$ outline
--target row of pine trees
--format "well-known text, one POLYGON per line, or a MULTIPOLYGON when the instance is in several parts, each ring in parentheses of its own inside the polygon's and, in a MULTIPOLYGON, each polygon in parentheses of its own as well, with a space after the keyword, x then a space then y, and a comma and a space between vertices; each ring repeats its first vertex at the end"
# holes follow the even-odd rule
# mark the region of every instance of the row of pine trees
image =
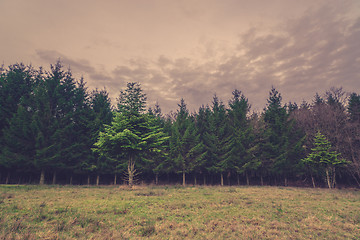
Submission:
POLYGON ((120 93, 116 103, 112 105, 106 89, 89 91, 83 79, 75 80, 69 70, 64 70, 59 61, 48 72, 18 63, 0 71, 0 182, 4 183, 93 184, 116 184, 124 182, 130 185, 141 182, 196 184, 217 184, 226 185, 239 184, 321 186, 332 188, 338 185, 360 186, 360 95, 354 93, 348 95, 340 89, 332 88, 322 96, 316 95, 312 103, 303 102, 299 106, 295 103, 282 104, 281 94, 273 87, 270 91, 266 106, 261 113, 251 113, 250 104, 242 92, 235 89, 230 100, 225 104, 215 95, 210 106, 201 106, 197 112, 191 114, 182 98, 176 112, 163 116, 159 104, 147 109, 147 98, 139 83, 131 82, 120 93))

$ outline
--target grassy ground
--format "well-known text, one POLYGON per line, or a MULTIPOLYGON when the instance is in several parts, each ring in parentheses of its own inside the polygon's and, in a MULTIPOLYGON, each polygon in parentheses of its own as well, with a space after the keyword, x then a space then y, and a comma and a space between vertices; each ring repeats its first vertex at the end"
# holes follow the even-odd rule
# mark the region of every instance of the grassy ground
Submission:
POLYGON ((271 187, 186 187, 170 186, 166 187, 138 186, 131 190, 125 187, 30 186, 15 186, 1 185, 0 190, 0 239, 137 239, 145 238, 160 239, 272 239, 360 239, 360 191, 271 187))

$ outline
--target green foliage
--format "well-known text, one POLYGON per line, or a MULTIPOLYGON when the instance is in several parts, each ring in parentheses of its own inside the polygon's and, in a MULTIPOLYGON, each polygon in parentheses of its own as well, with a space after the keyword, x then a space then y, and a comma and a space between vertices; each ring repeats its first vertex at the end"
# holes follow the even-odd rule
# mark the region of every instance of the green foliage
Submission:
POLYGON ((181 99, 175 122, 173 123, 172 132, 170 140, 170 145, 171 155, 178 172, 183 174, 183 185, 186 185, 185 174, 191 172, 196 168, 201 166, 204 156, 202 153, 203 146, 200 140, 200 135, 197 130, 195 125, 195 121, 194 117, 190 116, 186 107, 185 101, 181 99))
POLYGON ((160 126, 155 124, 156 120, 152 115, 142 113, 145 106, 145 96, 142 92, 139 84, 129 83, 127 89, 121 92, 118 107, 119 112, 115 112, 113 119, 110 125, 105 125, 105 130, 99 133, 99 137, 95 145, 94 151, 105 157, 114 163, 116 169, 124 169, 127 164, 129 185, 133 185, 133 180, 136 170, 136 165, 141 165, 139 161, 146 157, 148 154, 161 152, 163 144, 168 138, 163 132, 160 126))
POLYGON ((326 174, 326 181, 329 188, 333 188, 336 182, 335 178, 337 173, 335 171, 337 167, 342 166, 347 164, 347 161, 341 158, 340 159, 340 154, 335 151, 331 151, 331 145, 325 136, 318 131, 314 139, 314 148, 311 149, 312 151, 308 156, 302 160, 306 165, 310 166, 310 169, 313 170, 314 169, 320 171, 324 171, 326 174))

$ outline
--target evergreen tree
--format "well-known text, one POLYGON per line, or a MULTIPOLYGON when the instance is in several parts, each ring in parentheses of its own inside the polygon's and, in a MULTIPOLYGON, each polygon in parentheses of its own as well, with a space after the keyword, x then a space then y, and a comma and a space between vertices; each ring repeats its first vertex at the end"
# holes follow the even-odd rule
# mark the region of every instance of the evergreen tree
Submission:
POLYGON ((0 74, 0 170, 2 168, 7 171, 6 183, 9 181, 10 171, 15 170, 15 166, 24 166, 28 163, 22 162, 22 161, 31 158, 32 152, 30 130, 29 131, 31 121, 28 121, 28 114, 27 112, 32 110, 30 106, 31 103, 30 98, 33 91, 37 75, 35 70, 32 69, 32 67, 21 64, 15 64, 10 66, 7 70, 3 69, 0 74), (21 138, 21 134, 25 137, 20 141, 16 141, 17 138, 21 138), (20 125, 22 128, 17 129, 20 125), (18 164, 21 162, 25 165, 18 164), (29 153, 25 151, 29 149, 29 153), (23 129, 25 132, 21 133, 23 129), (26 144, 23 147, 22 144, 26 144))
MULTIPOLYGON (((169 138, 162 144, 162 151, 158 151, 150 152, 144 159, 144 165, 143 170, 150 172, 155 175, 155 184, 158 184, 159 180, 159 174, 167 172, 168 168, 168 161, 167 161, 169 150, 169 138)), ((154 108, 149 108, 148 115, 149 119, 149 123, 153 128, 158 130, 162 129, 165 135, 169 137, 170 132, 165 130, 166 121, 163 117, 161 113, 161 108, 157 102, 154 108)))
POLYGON ((172 134, 170 139, 170 143, 171 155, 178 172, 181 172, 183 177, 183 186, 187 185, 186 184, 186 174, 191 172, 199 165, 203 159, 203 155, 201 153, 202 145, 200 141, 200 137, 195 126, 194 118, 189 115, 184 99, 181 99, 175 122, 174 122, 172 130, 172 134))
POLYGON ((204 158, 202 162, 197 166, 196 171, 198 173, 203 175, 203 184, 206 185, 206 175, 210 174, 212 172, 208 170, 213 167, 209 155, 210 152, 207 149, 206 144, 206 140, 208 135, 210 131, 210 125, 211 109, 207 106, 201 106, 196 116, 196 127, 200 136, 200 141, 202 144, 202 148, 200 151, 202 154, 204 158))
POLYGON ((253 132, 248 120, 247 115, 250 109, 248 101, 242 93, 236 89, 232 92, 233 96, 229 102, 228 117, 230 132, 226 148, 225 161, 236 171, 238 179, 238 185, 239 183, 239 173, 245 173, 247 181, 249 184, 248 173, 252 168, 252 166, 250 163, 250 152, 251 146, 253 139, 253 132))
POLYGON ((205 135, 204 144, 205 142, 207 160, 210 164, 208 171, 216 173, 220 173, 221 177, 221 185, 224 185, 223 174, 227 172, 228 180, 234 167, 232 162, 227 161, 225 157, 228 134, 228 127, 226 119, 226 110, 224 105, 215 95, 213 98, 212 106, 209 124, 209 131, 205 135))
POLYGON ((348 111, 350 115, 350 121, 352 122, 359 123, 360 121, 360 94, 358 95, 355 93, 353 93, 350 95, 348 107, 348 111))
POLYGON ((76 108, 76 83, 72 76, 71 71, 63 71, 61 63, 57 62, 55 65, 51 65, 51 70, 44 78, 40 79, 38 84, 34 92, 34 111, 33 118, 34 130, 36 135, 35 139, 36 153, 34 163, 37 169, 41 171, 40 180, 40 184, 43 184, 45 180, 45 172, 49 171, 53 172, 53 183, 56 178, 56 171, 69 170, 70 165, 76 166, 73 157, 76 158, 75 150, 73 144, 76 139, 74 130, 75 124, 74 112, 76 108))
POLYGON ((346 160, 339 158, 340 154, 335 151, 331 151, 331 145, 324 135, 319 131, 318 132, 315 137, 314 142, 314 148, 310 149, 313 151, 307 157, 303 159, 303 162, 310 167, 311 170, 317 170, 324 171, 326 175, 326 182, 329 188, 334 188, 336 181, 336 168, 347 164, 346 160))
POLYGON ((264 154, 264 158, 266 166, 275 177, 275 181, 277 176, 283 176, 285 180, 285 185, 287 184, 287 180, 288 176, 292 173, 295 168, 294 162, 289 158, 289 149, 292 148, 289 141, 291 129, 292 129, 293 125, 289 119, 289 115, 286 110, 286 107, 282 106, 281 103, 282 98, 280 93, 273 87, 272 88, 269 95, 268 104, 264 114, 265 130, 265 141, 263 142, 262 149, 264 154))
MULTIPOLYGON (((111 123, 113 115, 111 105, 111 101, 109 97, 108 93, 106 89, 100 90, 97 89, 91 92, 90 99, 90 104, 92 115, 92 121, 89 122, 90 134, 91 145, 94 145, 98 138, 100 132, 104 131, 105 125, 109 125, 111 123)), ((89 158, 83 160, 82 163, 81 169, 88 174, 88 178, 87 183, 90 184, 90 174, 96 173, 96 183, 98 186, 100 179, 100 174, 110 171, 110 166, 107 160, 104 156, 99 155, 94 152, 89 158)), ((116 184, 116 179, 117 175, 122 169, 117 169, 113 165, 114 179, 114 184, 116 184)))
POLYGON ((117 162, 117 167, 127 166, 128 183, 131 188, 134 182, 134 178, 136 174, 136 165, 148 154, 154 152, 160 152, 163 144, 167 138, 160 128, 151 123, 152 119, 148 115, 143 113, 146 101, 146 95, 142 93, 142 90, 139 83, 128 83, 126 91, 121 91, 120 94, 118 106, 118 112, 115 113, 111 125, 106 125, 104 131, 100 132, 98 140, 95 144, 96 148, 93 150, 104 156, 117 162))

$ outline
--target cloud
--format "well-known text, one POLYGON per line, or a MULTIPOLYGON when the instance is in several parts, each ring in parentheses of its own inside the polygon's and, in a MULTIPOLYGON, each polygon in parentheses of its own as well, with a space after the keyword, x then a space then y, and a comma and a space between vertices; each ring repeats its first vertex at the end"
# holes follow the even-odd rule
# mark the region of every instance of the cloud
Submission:
POLYGON ((269 90, 273 84, 282 93, 284 102, 293 101, 300 103, 303 99, 310 101, 316 92, 322 93, 333 86, 343 86, 345 90, 360 92, 360 50, 359 46, 360 38, 360 16, 348 15, 351 5, 341 4, 336 1, 331 1, 331 5, 326 3, 308 10, 299 17, 288 19, 270 28, 259 25, 250 28, 239 36, 237 45, 224 47, 220 41, 207 40, 198 47, 202 59, 191 56, 185 57, 171 57, 163 54, 153 59, 137 57, 127 60, 107 71, 83 59, 73 59, 55 51, 47 50, 36 50, 38 57, 48 62, 54 62, 59 58, 66 64, 70 65, 74 72, 78 71, 87 75, 86 81, 92 86, 106 86, 112 98, 116 98, 120 89, 126 86, 126 82, 135 81, 140 82, 148 97, 148 102, 150 106, 158 102, 165 113, 177 109, 177 104, 183 97, 191 111, 196 111, 202 104, 210 104, 214 93, 226 103, 235 88, 241 90, 249 100, 255 110, 262 110, 265 106, 269 90))

